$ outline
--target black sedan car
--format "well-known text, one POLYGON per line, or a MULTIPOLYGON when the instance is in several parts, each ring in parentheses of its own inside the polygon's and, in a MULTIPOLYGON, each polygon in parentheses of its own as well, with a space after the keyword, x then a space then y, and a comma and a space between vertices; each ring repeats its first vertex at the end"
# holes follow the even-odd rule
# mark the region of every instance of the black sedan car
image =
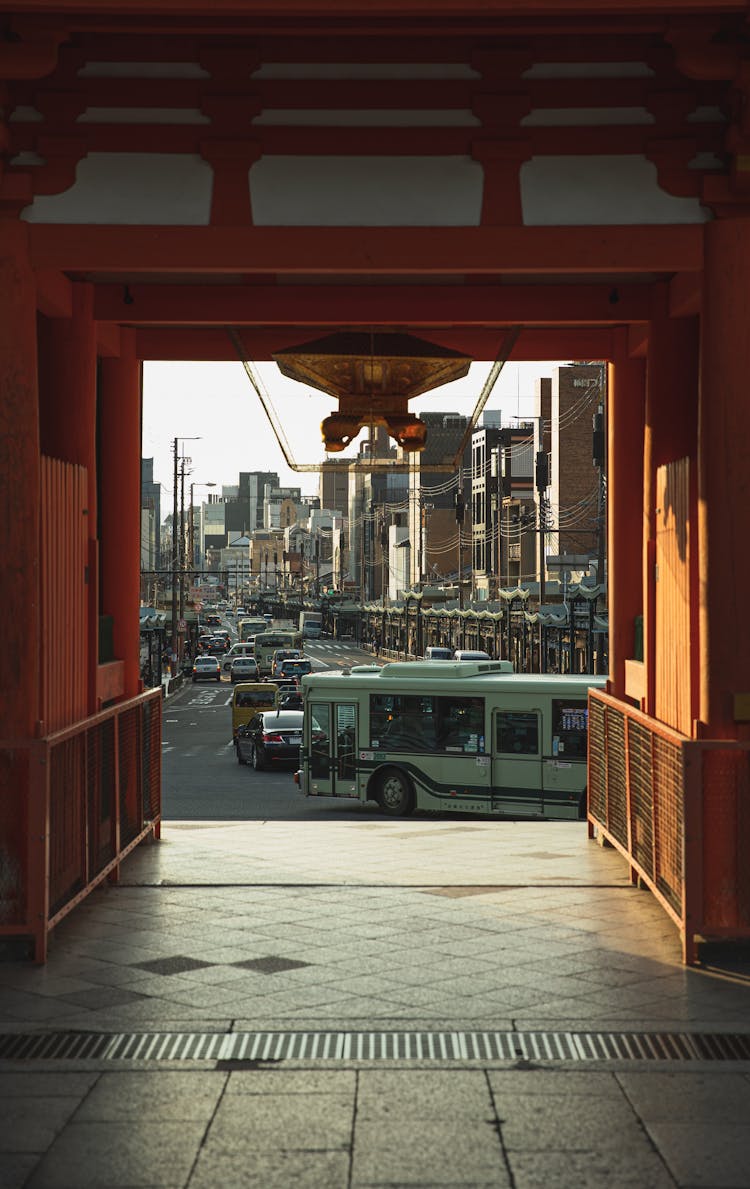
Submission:
POLYGON ((302 739, 303 712, 299 710, 268 710, 259 712, 236 732, 235 745, 238 763, 250 764, 258 771, 274 766, 289 765, 296 767, 299 763, 299 755, 302 739))

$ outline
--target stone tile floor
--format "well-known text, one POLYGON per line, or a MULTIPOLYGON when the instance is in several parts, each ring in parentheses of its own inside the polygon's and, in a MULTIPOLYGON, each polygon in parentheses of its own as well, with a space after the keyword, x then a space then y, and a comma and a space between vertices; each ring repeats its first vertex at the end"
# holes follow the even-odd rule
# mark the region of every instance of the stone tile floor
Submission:
MULTIPOLYGON (((120 884, 97 890, 53 932, 47 966, 0 964, 0 1019, 3 1033, 326 1032, 474 1030, 508 1032, 750 1032, 750 965, 684 969, 676 930, 649 893, 631 887, 619 856, 588 841, 580 823, 447 822, 415 817, 407 821, 304 825, 300 823, 185 823, 166 826, 161 844, 140 847, 123 865, 120 884)), ((0 1185, 5 1189, 189 1189, 296 1186, 363 1188, 367 1186, 664 1187, 750 1187, 750 1062, 497 1060, 291 1060, 275 1061, 46 1059, 0 1062, 0 1185)))

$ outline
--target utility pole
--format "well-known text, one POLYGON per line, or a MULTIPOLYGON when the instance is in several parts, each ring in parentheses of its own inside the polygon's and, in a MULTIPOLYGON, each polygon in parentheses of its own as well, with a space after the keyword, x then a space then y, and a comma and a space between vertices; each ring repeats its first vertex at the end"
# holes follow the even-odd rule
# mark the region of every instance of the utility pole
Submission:
MULTIPOLYGON (((604 399, 601 400, 593 417, 593 463, 598 469, 597 514, 597 582, 601 588, 604 582, 606 525, 606 495, 605 484, 606 462, 606 440, 604 406, 604 399)), ((599 650, 597 650, 596 664, 593 663, 593 601, 590 607, 589 628, 590 653, 591 657, 590 667, 591 671, 601 671, 599 650)), ((605 393, 603 373, 600 382, 602 398, 605 393)))
POLYGON ((384 512, 380 530, 381 558, 381 598, 383 607, 388 606, 388 592, 389 576, 388 553, 388 543, 389 533, 388 526, 384 512))
POLYGON ((171 590, 172 595, 171 618, 171 661, 170 670, 173 677, 176 673, 177 667, 178 612, 177 591, 177 575, 179 560, 177 529, 178 503, 178 440, 176 436, 173 441, 173 506, 172 529, 172 567, 171 590))
POLYGON ((183 467, 183 496, 182 505, 183 511, 181 527, 181 539, 178 539, 178 448, 180 441, 191 440, 199 440, 199 437, 174 437, 173 442, 173 489, 172 548, 172 590, 171 623, 172 636, 171 649, 171 672, 174 677, 178 669, 178 661, 181 657, 181 649, 178 645, 178 622, 183 612, 182 602, 183 578, 180 562, 184 547, 184 463, 183 467))
POLYGON ((179 616, 181 620, 184 615, 184 579, 185 557, 185 470, 186 460, 184 456, 180 459, 180 525, 179 548, 179 616))
MULTIPOLYGON (((540 614, 545 597, 545 571, 546 567, 545 546, 545 529, 546 525, 545 494, 549 481, 547 453, 544 449, 543 430, 543 424, 540 418, 540 426, 539 449, 536 454, 535 478, 538 500, 539 565, 539 610, 540 614)), ((540 621, 539 628, 539 644, 540 672, 546 672, 546 659, 544 653, 544 627, 540 621)))
POLYGON ((462 528, 464 520, 465 508, 463 492, 463 469, 460 465, 458 473, 458 488, 455 497, 455 515, 458 531, 458 596, 459 610, 464 608, 462 573, 463 567, 462 528))

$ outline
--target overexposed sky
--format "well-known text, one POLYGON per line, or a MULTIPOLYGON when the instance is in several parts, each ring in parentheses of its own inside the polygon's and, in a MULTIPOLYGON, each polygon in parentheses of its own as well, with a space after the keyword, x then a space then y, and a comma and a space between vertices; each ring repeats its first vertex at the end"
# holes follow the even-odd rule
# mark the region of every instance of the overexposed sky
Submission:
MULTIPOLYGON (((189 439, 180 442, 179 452, 191 459, 186 480, 186 502, 189 482, 195 483, 195 503, 207 498, 210 490, 200 485, 212 482, 218 487, 237 484, 240 471, 277 471, 282 486, 299 486, 304 494, 317 494, 317 473, 292 471, 287 465, 259 400, 240 362, 150 362, 144 363, 142 456, 154 458, 154 480, 161 483, 164 515, 170 511, 173 488, 173 438, 189 439)), ((256 365, 287 438, 290 456, 297 465, 319 463, 325 458, 319 423, 337 408, 337 400, 281 375, 274 362, 256 365)), ((506 363, 485 408, 502 410, 503 425, 530 414, 535 377, 548 376, 560 362, 506 363)), ((443 386, 409 404, 410 411, 440 410, 471 415, 492 364, 475 362, 465 379, 443 386)), ((354 442, 346 452, 347 457, 357 454, 354 442)))

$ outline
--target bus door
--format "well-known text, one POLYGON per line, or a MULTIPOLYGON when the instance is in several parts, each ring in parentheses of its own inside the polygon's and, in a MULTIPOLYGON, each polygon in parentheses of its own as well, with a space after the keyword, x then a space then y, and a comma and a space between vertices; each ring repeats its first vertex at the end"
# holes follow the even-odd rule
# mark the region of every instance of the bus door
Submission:
POLYGON ((534 815, 542 813, 544 808, 542 761, 542 717, 539 710, 497 710, 493 712, 492 733, 492 810, 523 815, 534 815))
POLYGON ((551 734, 552 756, 547 758, 544 768, 545 806, 547 812, 557 812, 558 816, 573 817, 578 815, 579 802, 586 785, 587 773, 587 750, 588 710, 587 699, 552 699, 551 710, 551 734))
POLYGON ((357 707, 355 703, 341 702, 334 703, 309 701, 306 708, 310 718, 310 750, 309 783, 310 790, 314 795, 357 796, 357 707))

